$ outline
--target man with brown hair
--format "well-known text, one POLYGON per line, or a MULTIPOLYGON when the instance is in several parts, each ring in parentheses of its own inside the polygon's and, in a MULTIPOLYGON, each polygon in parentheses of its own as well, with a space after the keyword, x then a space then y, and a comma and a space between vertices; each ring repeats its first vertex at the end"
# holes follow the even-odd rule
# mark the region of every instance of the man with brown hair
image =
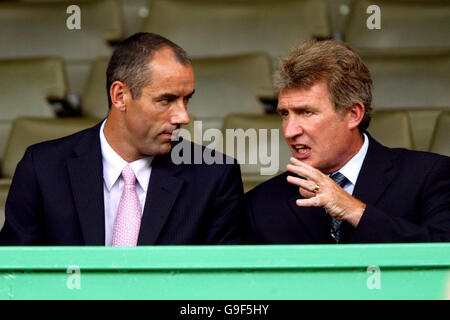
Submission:
POLYGON ((245 196, 246 218, 246 243, 264 243, 262 244, 400 242, 450 241, 450 158, 429 153, 387 148, 381 145, 366 132, 371 118, 372 82, 369 71, 357 53, 348 45, 339 41, 330 40, 321 42, 304 42, 287 57, 282 60, 275 74, 275 85, 278 91, 278 112, 282 118, 284 135, 293 155, 286 172, 266 182, 252 190, 245 196))

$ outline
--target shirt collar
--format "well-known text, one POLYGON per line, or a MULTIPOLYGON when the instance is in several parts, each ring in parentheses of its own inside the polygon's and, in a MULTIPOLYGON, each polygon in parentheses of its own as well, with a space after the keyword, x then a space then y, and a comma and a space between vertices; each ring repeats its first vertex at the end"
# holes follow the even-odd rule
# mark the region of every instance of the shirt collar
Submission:
POLYGON ((366 134, 363 133, 364 142, 362 146, 356 155, 354 155, 341 169, 337 170, 342 174, 355 186, 360 171, 368 149, 369 144, 369 140, 366 134))
MULTIPOLYGON (((103 164, 103 177, 106 186, 109 192, 120 176, 123 169, 128 163, 115 152, 106 139, 103 130, 107 119, 105 119, 100 128, 100 141, 103 164)), ((136 176, 136 178, 141 188, 146 192, 147 190, 151 172, 151 164, 154 157, 146 157, 129 163, 133 170, 136 176)))

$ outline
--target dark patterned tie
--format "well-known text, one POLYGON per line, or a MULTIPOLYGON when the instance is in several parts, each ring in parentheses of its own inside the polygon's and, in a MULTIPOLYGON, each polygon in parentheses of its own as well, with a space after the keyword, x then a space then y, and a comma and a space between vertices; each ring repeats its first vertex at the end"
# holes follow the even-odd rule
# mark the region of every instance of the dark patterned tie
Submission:
MULTIPOLYGON (((332 218, 331 225, 331 234, 335 241, 335 243, 339 243, 340 238, 340 234, 342 221, 332 218)), ((347 179, 344 175, 339 172, 336 172, 330 175, 330 176, 339 186, 343 188, 343 186, 347 183, 347 179)))

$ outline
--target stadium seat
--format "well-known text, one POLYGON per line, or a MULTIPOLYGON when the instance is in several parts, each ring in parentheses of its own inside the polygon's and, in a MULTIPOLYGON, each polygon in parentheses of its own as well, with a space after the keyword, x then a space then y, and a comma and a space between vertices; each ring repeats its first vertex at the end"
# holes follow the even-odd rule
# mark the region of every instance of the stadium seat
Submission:
POLYGON ((61 100, 65 98, 67 91, 66 78, 63 61, 58 58, 42 58, 40 59, 15 59, 0 60, 0 79, 2 94, 2 98, 0 102, 0 159, 4 154, 5 145, 8 137, 12 122, 16 118, 22 116, 47 117, 51 118, 56 116, 49 101, 50 99, 61 100))
POLYGON ((149 2, 152 0, 120 0, 124 25, 124 34, 125 38, 131 36, 131 35, 140 31, 145 20, 149 14, 149 2))
POLYGON ((431 145, 430 151, 436 153, 448 156, 450 156, 450 111, 442 113, 439 118, 436 126, 431 145))
POLYGON ((301 40, 330 37, 330 29, 326 4, 324 0, 281 0, 277 1, 269 0, 240 0, 236 1, 220 0, 193 0, 189 1, 177 0, 153 0, 150 5, 149 16, 143 26, 143 31, 154 32, 167 37, 182 47, 193 57, 197 57, 244 54, 252 52, 266 52, 273 58, 284 55, 301 40))
POLYGON ((0 181, 0 231, 3 226, 5 219, 5 207, 6 201, 10 186, 10 181, 8 181, 5 183, 4 181, 0 181))
POLYGON ((249 55, 193 59, 193 65, 196 77, 195 93, 188 106, 189 113, 193 115, 196 119, 204 121, 203 127, 206 128, 214 127, 220 129, 222 126, 224 117, 228 114, 235 113, 245 113, 264 114, 264 105, 259 101, 258 96, 260 93, 272 89, 271 75, 272 71, 270 60, 268 56, 264 54, 247 54, 249 55))
POLYGON ((66 136, 90 127, 98 123, 98 119, 80 118, 48 119, 41 118, 19 118, 14 121, 8 141, 5 153, 5 157, 2 166, 2 176, 5 178, 12 178, 16 167, 18 163, 23 156, 26 148, 32 145, 43 141, 50 140, 66 136))
POLYGON ((408 110, 412 130, 412 134, 415 147, 415 150, 424 151, 429 151, 432 138, 438 118, 442 111, 441 109, 427 108, 429 109, 420 109, 408 110))
POLYGON ((109 57, 99 57, 92 62, 90 70, 84 89, 82 97, 81 110, 82 116, 96 118, 100 119, 105 117, 108 112, 108 102, 106 86, 106 72, 109 60, 109 57))
MULTIPOLYGON (((258 95, 272 90, 271 76, 272 70, 269 57, 264 54, 249 54, 247 55, 193 59, 192 62, 195 73, 195 93, 188 106, 189 113, 198 120, 202 120, 204 129, 213 127, 221 129, 223 118, 230 113, 243 112, 260 114, 264 113, 264 105, 258 100, 258 95)), ((83 96, 82 105, 82 116, 101 118, 105 117, 108 111, 107 102, 107 93, 105 88, 106 80, 106 71, 108 63, 108 58, 98 58, 93 62, 83 96)))
POLYGON ((371 73, 374 84, 373 97, 373 103, 377 109, 384 109, 405 108, 410 109, 419 108, 442 108, 449 107, 450 99, 450 62, 450 55, 416 56, 399 55, 395 56, 389 56, 381 55, 376 57, 372 56, 363 56, 363 60, 367 65, 371 73))
POLYGON ((76 4, 70 1, 38 1, 28 2, 10 1, 0 2, 0 43, 2 43, 2 50, 0 50, 0 58, 46 56, 50 55, 62 57, 67 64, 69 87, 71 92, 81 94, 85 79, 92 59, 98 56, 105 56, 111 53, 111 49, 108 43, 122 39, 122 24, 120 6, 117 0, 89 0, 76 2, 80 9, 80 29, 69 30, 66 22, 73 22, 71 18, 74 12, 67 13, 67 9, 70 5, 76 4))
POLYGON ((450 30, 450 1, 431 1, 427 0, 399 1, 389 0, 385 1, 375 0, 362 0, 355 3, 351 12, 348 25, 345 32, 345 40, 352 45, 364 52, 369 53, 396 53, 421 54, 437 52, 449 52, 450 48, 450 38, 447 31, 450 30), (377 5, 380 9, 381 25, 381 29, 369 29, 366 23, 371 14, 366 12, 367 8, 372 5, 377 5))
POLYGON ((393 148, 406 148, 412 150, 414 149, 414 141, 413 143, 411 128, 409 116, 407 111, 376 111, 373 115, 368 131, 377 141, 386 146, 393 148))
POLYGON ((408 110, 416 150, 427 151, 439 112, 450 107, 450 66, 450 55, 436 55, 411 56, 400 54, 392 56, 387 55, 371 56, 364 56, 363 59, 369 68, 371 73, 374 85, 373 92, 373 102, 375 110, 408 110))
POLYGON ((229 155, 235 157, 240 163, 244 186, 244 190, 248 191, 257 185, 273 177, 282 172, 286 171, 286 167, 292 154, 287 144, 284 139, 282 128, 282 122, 279 115, 231 114, 225 118, 223 127, 224 139, 223 151, 229 155), (231 134, 227 133, 228 129, 234 130, 229 133, 237 133, 236 129, 242 129, 240 137, 246 134, 245 143, 242 139, 243 147, 239 147, 239 143, 237 138, 231 134), (276 146, 272 145, 272 129, 277 130, 278 138, 274 137, 276 146), (260 152, 271 159, 271 163, 266 159, 260 158, 260 152), (278 153, 272 157, 271 151, 273 147, 278 153), (234 139, 234 148, 231 149, 230 139, 234 139), (265 133, 259 129, 266 129, 266 136, 260 135, 265 133), (252 155, 256 161, 251 161, 252 155), (253 139, 248 137, 254 135, 253 139))

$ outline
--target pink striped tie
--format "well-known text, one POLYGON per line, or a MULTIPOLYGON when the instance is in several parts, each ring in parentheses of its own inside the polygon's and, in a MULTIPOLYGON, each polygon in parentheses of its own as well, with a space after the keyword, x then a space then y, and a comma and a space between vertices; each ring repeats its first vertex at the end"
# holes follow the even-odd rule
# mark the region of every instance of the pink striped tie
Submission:
POLYGON ((141 221, 141 206, 136 191, 136 178, 132 168, 128 165, 123 169, 122 174, 125 184, 123 192, 120 200, 116 219, 114 227, 112 246, 136 246, 138 238, 141 221))

